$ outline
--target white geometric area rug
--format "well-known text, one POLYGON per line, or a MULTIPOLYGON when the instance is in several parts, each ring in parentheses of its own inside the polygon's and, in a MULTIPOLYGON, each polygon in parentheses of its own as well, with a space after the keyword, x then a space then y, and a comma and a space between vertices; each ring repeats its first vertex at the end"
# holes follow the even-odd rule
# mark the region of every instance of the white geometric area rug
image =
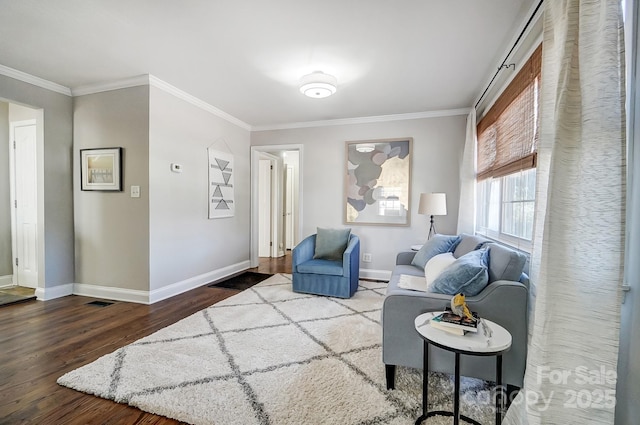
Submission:
MULTIPOLYGON (((359 289, 350 300, 294 293, 291 287, 291 276, 279 274, 231 297, 69 373, 58 379, 60 385, 136 407, 142 410, 192 424, 246 425, 353 424, 413 424, 421 412, 422 373, 418 370, 398 367, 395 390, 387 391, 381 354, 381 308, 387 283, 361 281, 359 289)), ((461 412, 483 423, 494 421, 492 402, 482 381, 466 379, 462 382, 461 412)), ((451 410, 453 386, 449 375, 431 374, 429 395, 431 410, 451 410)), ((451 424, 451 417, 432 417, 425 424, 451 424)))

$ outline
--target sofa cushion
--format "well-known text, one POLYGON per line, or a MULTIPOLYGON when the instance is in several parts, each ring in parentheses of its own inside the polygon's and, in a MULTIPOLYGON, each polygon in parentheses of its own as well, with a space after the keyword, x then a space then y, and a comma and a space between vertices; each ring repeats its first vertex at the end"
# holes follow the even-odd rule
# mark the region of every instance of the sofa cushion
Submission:
POLYGON ((455 257, 453 257, 453 253, 449 252, 436 255, 430 259, 427 263, 425 267, 425 275, 426 285, 427 291, 432 292, 433 283, 449 265, 456 261, 455 257))
POLYGON ((462 233, 460 236, 460 240, 455 249, 453 253, 455 258, 459 258, 468 253, 472 251, 476 250, 480 248, 485 244, 491 241, 481 236, 462 233))
POLYGON ((493 282, 497 280, 502 280, 519 281, 521 277, 527 258, 524 254, 509 248, 500 245, 496 243, 490 243, 485 246, 489 248, 489 282, 493 282))
POLYGON ((297 266, 297 272, 305 274, 314 274, 331 275, 342 276, 344 271, 342 262, 338 261, 319 259, 313 259, 302 263, 297 266))
POLYGON ((429 239, 420 249, 413 258, 411 264, 423 270, 429 260, 436 255, 448 252, 453 250, 460 239, 460 237, 456 235, 446 235, 436 234, 429 239))
POLYGON ((473 250, 459 258, 444 270, 434 281, 432 287, 432 292, 450 295, 454 295, 461 292, 467 296, 475 296, 485 288, 489 281, 488 270, 488 249, 473 250))
POLYGON ((315 246, 314 259, 335 260, 342 260, 342 256, 348 245, 351 229, 333 229, 317 228, 317 233, 315 246))

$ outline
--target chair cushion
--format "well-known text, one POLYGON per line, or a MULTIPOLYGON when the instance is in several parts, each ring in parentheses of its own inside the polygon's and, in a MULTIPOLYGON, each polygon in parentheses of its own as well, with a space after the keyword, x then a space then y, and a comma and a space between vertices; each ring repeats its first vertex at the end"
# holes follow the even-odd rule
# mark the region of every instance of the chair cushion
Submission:
POLYGON ((450 295, 454 295, 458 293, 462 293, 466 296, 475 296, 487 286, 489 280, 488 271, 488 249, 473 250, 459 258, 453 263, 442 271, 442 273, 433 281, 432 292, 450 295))
POLYGON ((342 276, 344 271, 342 262, 338 261, 319 259, 312 259, 297 265, 297 273, 331 275, 342 276))
POLYGON ((342 256, 348 245, 351 229, 333 229, 317 228, 317 232, 314 256, 313 259, 336 260, 342 260, 342 256))
POLYGON ((436 255, 447 252, 452 251, 460 239, 458 235, 447 235, 435 234, 421 247, 412 260, 411 264, 422 269, 423 269, 429 260, 436 255))

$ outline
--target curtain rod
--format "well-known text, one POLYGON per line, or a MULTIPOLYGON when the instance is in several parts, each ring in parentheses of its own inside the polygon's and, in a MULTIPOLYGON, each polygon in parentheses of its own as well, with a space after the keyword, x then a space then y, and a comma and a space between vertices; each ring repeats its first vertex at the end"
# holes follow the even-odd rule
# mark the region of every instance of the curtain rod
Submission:
MULTIPOLYGON (((477 102, 474 107, 474 109, 477 108, 480 103, 493 83, 495 79, 501 70, 506 67, 507 68, 512 65, 506 65, 507 60, 515 48, 518 44, 540 8, 544 0, 540 0, 538 4, 533 12, 516 40, 504 59, 501 64, 496 71, 494 75, 477 102)), ((515 64, 513 64, 514 68, 515 71, 515 64)))

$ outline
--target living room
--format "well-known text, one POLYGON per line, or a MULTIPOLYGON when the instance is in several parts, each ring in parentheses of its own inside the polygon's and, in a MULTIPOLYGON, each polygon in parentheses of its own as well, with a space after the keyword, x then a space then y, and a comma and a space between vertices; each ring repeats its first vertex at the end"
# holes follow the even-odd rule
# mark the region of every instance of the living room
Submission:
MULTIPOLYGON (((17 72, 21 67, 0 61, 5 67, 0 78, 0 97, 5 100, 2 115, 9 116, 12 103, 37 108, 42 127, 41 166, 39 177, 41 201, 38 294, 40 300, 52 300, 72 294, 149 304, 157 303, 221 278, 257 265, 258 259, 253 232, 252 149, 277 149, 292 145, 301 151, 301 236, 314 233, 317 227, 343 227, 344 142, 413 137, 411 181, 410 226, 403 227, 355 226, 365 252, 371 254, 371 263, 361 263, 361 278, 384 279, 394 267, 396 253, 425 241, 429 228, 428 217, 416 213, 420 193, 443 192, 447 194, 447 215, 436 217, 439 233, 456 234, 460 209, 460 165, 465 143, 467 119, 471 104, 425 111, 408 111, 404 114, 376 115, 376 119, 333 117, 328 107, 312 106, 318 118, 271 123, 239 120, 217 104, 200 102, 191 87, 171 85, 147 69, 143 77, 134 72, 116 81, 89 81, 67 92, 65 86, 17 72), (208 147, 232 153, 235 161, 235 213, 233 218, 209 220, 207 216, 206 193, 207 170, 203 163, 208 147), (123 171, 125 191, 117 193, 81 191, 80 149, 119 146, 124 151, 123 171), (140 186, 141 198, 130 197, 129 186, 140 186), (171 172, 170 164, 181 164, 182 173, 171 172)), ((524 3, 517 24, 508 24, 503 36, 472 95, 474 104, 525 22, 537 2, 524 3)), ((496 96, 500 87, 493 87, 485 102, 496 96)), ((525 57, 532 45, 519 53, 525 57)))

